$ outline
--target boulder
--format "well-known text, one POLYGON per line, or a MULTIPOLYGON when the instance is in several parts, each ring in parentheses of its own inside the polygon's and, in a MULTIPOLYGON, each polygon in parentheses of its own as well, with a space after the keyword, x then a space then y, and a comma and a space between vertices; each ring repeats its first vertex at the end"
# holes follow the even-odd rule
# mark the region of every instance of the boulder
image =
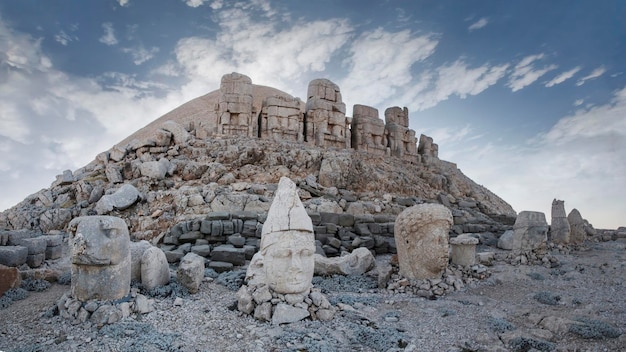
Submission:
POLYGON ((317 254, 315 256, 315 275, 332 275, 336 274, 345 275, 358 275, 363 274, 375 267, 375 259, 371 252, 367 248, 361 247, 362 248, 357 248, 349 254, 344 256, 328 258, 317 254))
POLYGON ((449 209, 439 204, 419 204, 406 209, 399 214, 396 220, 394 228, 394 235, 397 247, 400 275, 412 280, 435 278, 440 277, 447 266, 449 257, 448 246, 448 234, 453 222, 453 218, 449 209))
POLYGON ((14 267, 10 267, 0 264, 0 298, 7 290, 19 287, 21 282, 21 277, 20 273, 18 269, 14 267))
POLYGON ((171 133, 172 134, 172 138, 175 144, 185 144, 191 137, 190 133, 182 126, 174 121, 168 120, 161 125, 162 129, 171 133))
POLYGON ((585 229, 585 222, 580 213, 577 209, 574 209, 568 214, 567 219, 570 226, 570 242, 575 244, 579 244, 585 241, 587 236, 587 232, 585 229))
POLYGON ((291 323, 299 321, 308 317, 310 314, 307 309, 296 307, 284 303, 280 303, 275 306, 271 321, 273 325, 277 325, 285 323, 291 323))
POLYGON ((510 250, 514 249, 513 248, 514 240, 514 231, 512 230, 507 230, 502 234, 498 240, 498 242, 497 247, 501 249, 510 250))
POLYGON ((130 242, 131 264, 131 280, 141 281, 141 264, 142 258, 144 251, 151 247, 152 247, 151 243, 145 240, 137 242, 130 242))
POLYGON ((139 167, 140 172, 142 176, 145 176, 154 179, 160 180, 164 179, 166 175, 169 168, 169 163, 166 158, 159 161, 151 161, 142 163, 139 167))
POLYGON ((96 203, 95 210, 100 215, 109 213, 115 209, 119 210, 123 210, 128 208, 141 199, 141 194, 132 184, 125 184, 113 194, 104 196, 96 203))
POLYGON ((144 251, 141 260, 141 266, 140 276, 142 285, 149 290, 159 286, 163 286, 169 283, 170 279, 169 267, 167 259, 163 251, 156 247, 151 246, 144 251))
POLYGON ((205 259, 202 257, 194 253, 188 253, 182 258, 177 271, 177 279, 178 283, 187 288, 190 293, 197 293, 200 285, 204 276, 205 267, 204 264, 205 259))

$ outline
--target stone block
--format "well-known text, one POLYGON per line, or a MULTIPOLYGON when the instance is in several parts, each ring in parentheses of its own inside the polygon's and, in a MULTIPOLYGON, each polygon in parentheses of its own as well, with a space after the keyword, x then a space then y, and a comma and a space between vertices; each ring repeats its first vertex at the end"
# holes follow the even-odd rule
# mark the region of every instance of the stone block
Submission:
POLYGON ((232 263, 226 262, 215 261, 211 261, 209 264, 209 268, 213 269, 214 270, 218 273, 229 271, 232 271, 234 267, 232 263))
POLYGON ((201 232, 199 231, 191 231, 183 234, 177 240, 181 243, 193 243, 198 239, 204 238, 201 232))
POLYGON ((212 223, 210 220, 203 220, 202 222, 201 220, 200 232, 205 235, 211 235, 212 223))
POLYGON ((246 241, 246 239, 239 234, 233 234, 228 237, 228 243, 232 244, 233 246, 237 248, 241 248, 245 245, 246 241))
POLYGON ((354 215, 350 214, 344 214, 339 214, 338 221, 338 225, 344 227, 353 227, 355 222, 354 215))
POLYGON ((50 246, 46 247, 45 254, 45 259, 50 260, 58 259, 62 257, 63 251, 63 246, 59 245, 60 246, 50 246))
POLYGON ((212 249, 211 245, 207 244, 205 245, 196 245, 191 248, 191 252, 194 253, 203 257, 208 257, 210 254, 212 249))
POLYGON ((44 236, 38 236, 40 237, 26 238, 22 239, 18 241, 18 245, 28 248, 28 255, 32 255, 44 253, 47 246, 47 242, 44 236))
POLYGON ((166 256, 168 263, 175 263, 179 261, 183 258, 185 254, 182 250, 176 249, 177 250, 167 251, 163 251, 166 256))
POLYGON ((226 236, 231 235, 235 233, 234 228, 234 223, 231 221, 222 221, 223 231, 223 233, 222 234, 226 236))
POLYGON ((257 213, 249 211, 236 211, 231 214, 233 219, 240 219, 244 221, 249 220, 256 220, 258 215, 257 213))
POLYGON ((321 222, 321 217, 320 213, 313 212, 309 212, 308 215, 311 219, 313 225, 315 226, 320 224, 321 222))
POLYGON ((243 228, 241 232, 244 237, 254 237, 256 233, 257 223, 256 219, 247 219, 249 220, 245 220, 243 224, 243 228))
POLYGON ((141 260, 141 271, 140 276, 141 282, 145 289, 149 290, 161 286, 168 284, 170 280, 169 265, 165 253, 157 247, 150 247, 144 251, 141 260))
POLYGON ((188 253, 182 258, 177 271, 177 282, 188 289, 190 293, 197 293, 200 285, 204 276, 205 267, 204 263, 206 259, 193 253, 188 253))
POLYGON ((42 237, 46 238, 45 239, 47 244, 47 247, 60 246, 63 244, 63 236, 61 235, 46 235, 42 237))
POLYGON ((338 224, 339 222, 339 214, 336 213, 320 212, 321 222, 322 223, 326 224, 327 223, 338 224))
POLYGON ((356 233, 359 235, 366 236, 368 236, 372 234, 370 231, 369 226, 371 224, 365 223, 357 223, 354 228, 356 233))
POLYGON ((5 265, 11 267, 17 267, 25 263, 26 263, 28 255, 28 248, 21 246, 2 246, 0 249, 0 264, 5 265))
POLYGON ((229 212, 223 211, 220 211, 216 212, 212 212, 208 214, 207 213, 206 220, 212 221, 217 220, 230 220, 231 217, 229 212))
POLYGON ((235 248, 231 246, 226 245, 222 245, 213 249, 211 253, 211 261, 218 261, 231 263, 237 266, 244 265, 246 258, 245 252, 243 248, 235 248))
POLYGON ((222 221, 212 221, 211 224, 211 236, 214 237, 222 236, 223 234, 223 225, 222 221))
POLYGON ((152 247, 151 243, 145 240, 137 242, 130 242, 131 264, 131 280, 141 281, 141 262, 144 251, 151 247, 152 247))

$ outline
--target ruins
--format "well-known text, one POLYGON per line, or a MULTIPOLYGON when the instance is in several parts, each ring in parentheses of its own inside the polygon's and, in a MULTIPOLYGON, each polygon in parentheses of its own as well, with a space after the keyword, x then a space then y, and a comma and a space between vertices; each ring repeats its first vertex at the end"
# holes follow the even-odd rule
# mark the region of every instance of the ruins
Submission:
POLYGON ((198 125, 197 135, 205 137, 215 135, 255 137, 268 140, 298 142, 325 148, 352 149, 376 155, 392 155, 412 163, 419 163, 423 159, 427 161, 438 160, 438 147, 429 136, 421 135, 419 142, 419 149, 415 130, 409 128, 409 108, 391 107, 385 110, 384 121, 380 118, 377 108, 359 104, 353 105, 353 117, 346 116, 346 106, 343 101, 339 86, 328 79, 316 79, 309 82, 306 103, 296 97, 277 94, 263 98, 260 106, 255 106, 252 81, 248 76, 234 72, 221 77, 219 101, 198 125))

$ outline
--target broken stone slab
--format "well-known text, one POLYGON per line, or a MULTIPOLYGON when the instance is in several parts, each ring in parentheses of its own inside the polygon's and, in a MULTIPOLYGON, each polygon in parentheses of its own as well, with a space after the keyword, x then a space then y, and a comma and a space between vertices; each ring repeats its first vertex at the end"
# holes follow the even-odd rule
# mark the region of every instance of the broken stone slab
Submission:
POLYGON ((357 248, 349 254, 344 256, 328 258, 320 255, 315 255, 315 275, 324 275, 324 276, 337 274, 344 275, 361 275, 372 269, 375 265, 375 259, 371 252, 367 248, 361 247, 362 248, 357 248))
POLYGON ((63 254, 63 247, 65 247, 60 245, 58 246, 50 246, 46 247, 45 254, 45 259, 48 260, 52 260, 61 258, 63 254))
POLYGON ((26 263, 28 255, 28 248, 21 246, 0 246, 0 264, 5 265, 11 267, 17 267, 25 263, 26 263))
POLYGON ((552 203, 551 214, 551 221, 549 235, 551 241, 555 243, 566 244, 570 242, 570 225, 567 218, 565 211, 564 205, 564 201, 560 200, 554 199, 552 203))
POLYGON ((547 241, 548 225, 545 218, 545 214, 541 212, 527 211, 521 211, 517 217, 513 229, 513 237, 512 250, 517 251, 522 251, 533 250, 545 246, 547 241))
POLYGON ((171 133, 174 144, 185 144, 191 137, 190 133, 181 125, 173 121, 169 120, 165 122, 160 126, 163 130, 165 130, 171 133))
POLYGON ((571 243, 579 244, 584 242, 587 236, 587 233, 585 229, 585 223, 580 213, 577 209, 572 209, 572 211, 568 214, 567 218, 570 226, 570 239, 571 243))
POLYGON ((27 257, 26 263, 29 267, 33 268, 37 268, 41 266, 45 261, 46 256, 44 250, 44 253, 30 254, 27 257))
POLYGON ((242 248, 236 248, 229 245, 221 245, 214 248, 211 252, 211 260, 216 261, 227 262, 237 266, 243 265, 245 264, 246 256, 245 250, 242 248))
POLYGON ((38 236, 40 237, 26 238, 19 240, 17 244, 28 248, 28 254, 31 255, 40 254, 45 252, 47 245, 47 240, 42 236, 38 236))
POLYGON ((513 248, 514 241, 513 237, 514 235, 514 231, 512 230, 507 230, 502 234, 498 240, 497 247, 501 249, 508 250, 512 250, 513 248))
POLYGON ((285 323, 293 323, 301 320, 311 316, 307 309, 296 307, 283 303, 279 303, 275 306, 271 321, 273 325, 277 325, 285 323))
POLYGON ((187 253, 182 259, 177 270, 177 279, 178 283, 185 287, 193 294, 198 292, 201 282, 204 277, 205 259, 202 257, 194 253, 187 253))
POLYGON ((215 261, 210 261, 209 263, 209 267, 218 273, 226 272, 228 271, 232 271, 234 267, 235 266, 231 263, 227 262, 215 261))

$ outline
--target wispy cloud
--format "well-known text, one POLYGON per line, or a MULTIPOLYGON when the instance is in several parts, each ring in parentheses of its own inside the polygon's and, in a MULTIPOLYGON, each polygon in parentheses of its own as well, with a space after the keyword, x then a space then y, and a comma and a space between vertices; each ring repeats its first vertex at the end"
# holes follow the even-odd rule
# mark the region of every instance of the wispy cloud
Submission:
POLYGON ((583 104, 584 102, 584 100, 582 99, 578 99, 572 104, 575 106, 579 106, 583 104))
POLYGON ((119 5, 123 7, 128 6, 129 4, 129 0, 118 0, 119 5))
POLYGON ((469 31, 471 31, 485 27, 488 23, 488 19, 484 17, 482 18, 481 18, 477 21, 471 24, 468 28, 469 31))
POLYGON ((122 48, 123 52, 131 55, 134 65, 140 65, 149 60, 153 58, 155 54, 159 52, 159 47, 154 47, 147 49, 142 46, 131 48, 122 48))
POLYGON ((560 74, 545 84, 546 87, 551 87, 564 82, 565 81, 573 77, 581 68, 582 67, 578 66, 568 71, 566 71, 560 74))
POLYGON ((62 29, 59 33, 55 34, 54 38, 56 42, 57 42, 64 46, 67 46, 70 42, 79 40, 77 39, 79 38, 75 35, 68 34, 64 31, 62 29))
POLYGON ((588 75, 581 78, 576 84, 578 86, 582 86, 586 81, 594 79, 599 77, 603 75, 606 71, 606 69, 602 66, 595 69, 588 75))
POLYGON ((114 32, 113 24, 109 22, 107 22, 102 24, 102 27, 104 31, 104 33, 99 39, 100 42, 105 44, 109 46, 115 45, 119 42, 118 41, 115 35, 115 30, 114 32))
POLYGON ((185 4, 189 6, 190 7, 196 8, 211 0, 181 0, 185 2, 185 4))
POLYGON ((534 69, 533 63, 544 58, 544 54, 533 55, 528 56, 521 60, 514 68, 509 78, 508 86, 510 87, 513 92, 520 90, 533 83, 548 72, 557 68, 557 65, 549 65, 539 69, 534 69))

